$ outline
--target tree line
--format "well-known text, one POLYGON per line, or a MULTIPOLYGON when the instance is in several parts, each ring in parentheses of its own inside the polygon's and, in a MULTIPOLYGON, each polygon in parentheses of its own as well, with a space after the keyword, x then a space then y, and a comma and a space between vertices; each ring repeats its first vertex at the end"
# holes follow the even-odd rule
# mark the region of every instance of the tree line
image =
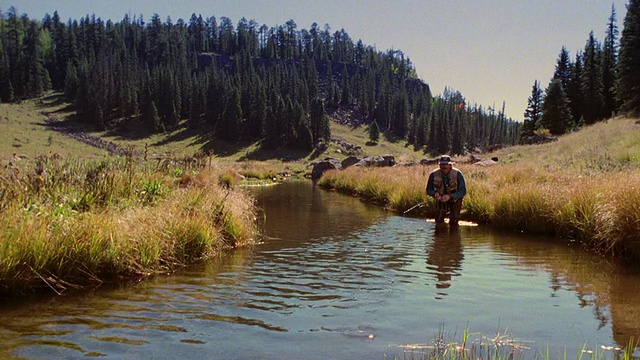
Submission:
POLYGON ((604 43, 600 43, 592 31, 589 35, 584 48, 576 52, 575 59, 572 60, 568 50, 563 46, 559 55, 553 76, 544 92, 541 88, 539 81, 535 81, 528 102, 521 137, 523 141, 535 134, 536 130, 545 129, 555 135, 563 134, 573 129, 621 114, 636 116, 640 115, 640 0, 630 0, 627 6, 627 12, 621 37, 618 30, 615 6, 612 5, 611 12, 607 23, 604 43))
POLYGON ((12 7, 5 13, 0 12, 0 102, 11 102, 40 96, 49 89, 62 91, 75 108, 78 118, 101 129, 122 126, 153 132, 163 132, 186 126, 201 134, 229 141, 260 141, 265 148, 287 147, 311 150, 318 142, 330 140, 329 114, 338 109, 347 110, 363 122, 392 138, 400 139, 434 152, 462 154, 471 149, 498 144, 513 144, 518 141, 521 124, 505 116, 504 103, 501 110, 468 104, 460 92, 445 89, 443 95, 433 96, 428 85, 418 78, 414 66, 401 50, 382 51, 352 39, 344 29, 333 32, 329 26, 320 27, 315 23, 308 29, 299 29, 293 20, 271 28, 243 18, 236 25, 227 17, 192 15, 189 21, 164 19, 155 13, 148 22, 141 17, 124 16, 121 22, 104 21, 94 16, 63 22, 58 13, 48 14, 40 21, 21 15, 12 7))

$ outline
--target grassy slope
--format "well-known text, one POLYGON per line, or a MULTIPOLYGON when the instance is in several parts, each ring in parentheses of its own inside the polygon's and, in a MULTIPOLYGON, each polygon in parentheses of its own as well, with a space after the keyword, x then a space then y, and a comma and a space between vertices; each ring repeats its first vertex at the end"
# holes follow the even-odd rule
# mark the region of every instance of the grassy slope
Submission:
POLYGON ((25 101, 20 104, 0 104, 0 161, 4 165, 13 158, 13 154, 26 156, 32 158, 39 155, 51 153, 58 153, 64 156, 79 155, 90 157, 107 155, 104 151, 66 137, 59 133, 48 128, 45 124, 46 116, 40 113, 44 111, 55 113, 60 112, 64 114, 65 104, 56 102, 57 97, 46 97, 39 101, 35 100, 25 101))
POLYGON ((551 170, 566 170, 585 176, 593 176, 609 171, 640 168, 640 124, 636 124, 635 120, 626 118, 616 118, 589 126, 579 131, 560 137, 557 142, 539 145, 529 145, 510 147, 496 152, 491 156, 497 156, 506 163, 533 163, 544 166, 551 170))
MULTIPOLYGON (((19 104, 0 104, 0 158, 5 164, 12 159, 14 153, 32 158, 41 154, 58 153, 64 156, 101 157, 107 155, 106 151, 95 148, 69 138, 45 126, 46 116, 42 113, 49 113, 61 120, 69 120, 73 115, 66 103, 62 102, 59 94, 50 93, 41 99, 25 101, 19 104)), ((105 131, 99 132, 87 128, 88 133, 123 147, 134 146, 137 151, 144 151, 146 143, 149 148, 149 157, 175 156, 179 157, 213 149, 217 159, 228 161, 259 161, 280 164, 285 160, 289 165, 297 163, 302 167, 311 161, 330 156, 343 158, 347 155, 337 153, 338 146, 332 143, 322 154, 287 150, 266 151, 259 149, 258 142, 233 144, 209 139, 187 129, 182 128, 171 132, 146 136, 141 135, 135 131, 105 131)), ((363 150, 362 156, 392 153, 402 160, 416 160, 423 157, 422 150, 415 151, 403 141, 391 141, 383 138, 377 145, 368 145, 367 126, 355 128, 331 122, 332 134, 349 143, 362 146, 363 150)))

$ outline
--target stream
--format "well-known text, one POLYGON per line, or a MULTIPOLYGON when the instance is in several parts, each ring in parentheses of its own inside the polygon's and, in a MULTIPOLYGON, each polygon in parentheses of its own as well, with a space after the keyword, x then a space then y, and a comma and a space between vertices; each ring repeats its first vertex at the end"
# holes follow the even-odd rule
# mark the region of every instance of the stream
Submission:
POLYGON ((263 236, 259 244, 229 252, 224 256, 137 284, 56 297, 46 296, 26 302, 0 304, 0 357, 13 356, 34 359, 103 357, 116 359, 375 359, 408 357, 441 339, 460 342, 467 328, 470 341, 490 343, 495 337, 522 350, 527 359, 548 348, 554 359, 566 349, 570 359, 582 346, 614 356, 614 347, 624 347, 631 338, 640 339, 640 271, 553 239, 496 231, 484 226, 438 226, 421 218, 403 217, 344 195, 315 188, 308 182, 292 182, 273 186, 247 189, 257 198, 261 211, 263 236))

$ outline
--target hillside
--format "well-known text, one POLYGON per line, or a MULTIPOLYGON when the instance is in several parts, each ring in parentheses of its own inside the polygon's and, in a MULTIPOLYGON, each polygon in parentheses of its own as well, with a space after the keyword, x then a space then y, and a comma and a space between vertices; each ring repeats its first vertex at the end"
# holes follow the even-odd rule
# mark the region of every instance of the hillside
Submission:
MULTIPOLYGON (((212 150, 216 159, 227 161, 256 160, 269 160, 276 163, 289 162, 307 163, 315 159, 330 156, 342 158, 347 155, 344 148, 332 141, 325 151, 304 151, 287 149, 275 150, 261 149, 259 141, 233 143, 220 140, 210 140, 184 126, 166 133, 140 136, 123 130, 112 130, 96 131, 86 124, 74 120, 75 112, 62 99, 62 93, 49 93, 41 98, 23 101, 19 104, 0 104, 0 159, 3 165, 12 160, 14 156, 32 158, 44 154, 57 153, 63 156, 102 157, 110 155, 108 151, 67 136, 56 127, 49 126, 46 121, 48 117, 53 117, 65 124, 69 124, 87 134, 108 143, 112 143, 123 149, 133 146, 136 151, 143 152, 147 143, 149 157, 168 156, 182 157, 199 151, 208 152, 212 150)), ((423 150, 419 149, 415 150, 403 140, 390 141, 383 137, 377 145, 368 144, 367 126, 353 126, 343 125, 332 119, 330 124, 333 137, 353 146, 358 146, 362 149, 361 156, 391 153, 403 159, 417 160, 424 156, 423 150)))
POLYGON ((463 154, 467 149, 517 143, 521 124, 505 117, 505 111, 468 103, 460 92, 447 88, 441 96, 433 96, 427 83, 419 78, 408 56, 399 50, 382 51, 351 38, 345 29, 331 33, 314 25, 309 29, 299 29, 293 20, 271 28, 242 18, 236 26, 227 17, 192 17, 188 23, 179 18, 175 24, 169 19, 164 23, 156 13, 147 21, 126 16, 121 22, 105 22, 96 16, 62 22, 57 12, 40 21, 18 16, 12 9, 0 19, 4 25, 0 29, 0 103, 11 103, 39 97, 50 90, 61 92, 76 112, 74 119, 110 135, 128 139, 153 141, 169 133, 168 143, 193 138, 205 152, 214 148, 220 154, 234 154, 240 149, 224 143, 259 143, 261 148, 271 150, 286 149, 287 153, 313 152, 316 145, 331 138, 328 116, 345 111, 349 112, 358 125, 376 124, 388 134, 434 152, 463 154))
POLYGON ((624 170, 640 169, 640 125, 637 119, 619 117, 584 127, 577 131, 559 137, 558 141, 539 145, 520 145, 499 150, 492 154, 508 164, 533 164, 542 166, 551 171, 558 171, 569 172, 578 176, 591 176, 624 170))

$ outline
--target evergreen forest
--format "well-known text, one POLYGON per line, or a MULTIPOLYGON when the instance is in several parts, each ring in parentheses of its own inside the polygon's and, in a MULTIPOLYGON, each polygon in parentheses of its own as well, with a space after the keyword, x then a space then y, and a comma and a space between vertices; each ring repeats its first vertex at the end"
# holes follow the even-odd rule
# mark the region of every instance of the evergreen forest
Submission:
POLYGON ((95 15, 63 21, 57 12, 35 21, 13 7, 0 14, 0 101, 7 103, 37 97, 50 90, 61 91, 77 113, 77 119, 99 130, 121 128, 143 134, 170 131, 184 127, 199 135, 231 142, 260 141, 262 148, 292 148, 310 150, 321 141, 329 141, 331 137, 329 118, 337 111, 347 112, 355 125, 374 126, 376 135, 407 142, 428 152, 462 154, 471 149, 486 148, 496 144, 515 144, 519 140, 522 124, 505 116, 505 105, 500 109, 468 103, 460 92, 449 89, 434 97, 427 83, 418 78, 410 58, 398 50, 382 51, 351 38, 344 29, 334 31, 327 25, 312 24, 309 29, 301 28, 292 20, 272 28, 244 18, 235 23, 228 17, 192 15, 188 21, 163 19, 157 13, 147 20, 126 15, 120 22, 105 21, 95 15))
POLYGON ((577 50, 573 59, 566 47, 561 49, 553 75, 545 91, 543 91, 538 80, 535 80, 524 116, 525 118, 521 134, 523 142, 540 130, 547 131, 553 135, 560 135, 580 127, 619 115, 640 116, 640 0, 629 0, 622 33, 618 30, 616 10, 613 4, 606 27, 604 41, 600 42, 592 31, 589 35, 584 48, 577 50))

